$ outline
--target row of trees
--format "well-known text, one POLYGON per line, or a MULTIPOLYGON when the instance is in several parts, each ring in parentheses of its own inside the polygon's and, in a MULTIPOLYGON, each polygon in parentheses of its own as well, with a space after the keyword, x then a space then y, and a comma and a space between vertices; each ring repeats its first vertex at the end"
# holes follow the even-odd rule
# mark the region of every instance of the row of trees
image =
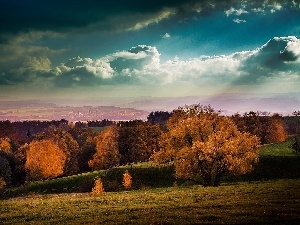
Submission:
POLYGON ((106 124, 105 128, 97 134, 86 124, 80 122, 73 124, 63 121, 53 122, 41 132, 33 135, 32 130, 23 129, 27 137, 26 141, 18 143, 15 139, 2 136, 10 130, 6 129, 9 124, 5 121, 6 127, 0 125, 2 138, 0 140, 0 177, 4 178, 6 183, 16 185, 28 180, 48 179, 75 174, 92 170, 107 169, 115 166, 151 160, 161 163, 173 161, 175 166, 177 177, 192 178, 200 175, 203 179, 205 185, 218 185, 222 176, 229 173, 238 174, 244 173, 252 169, 252 165, 258 160, 257 155, 259 144, 284 141, 285 137, 284 122, 280 115, 262 115, 258 113, 250 112, 243 115, 235 115, 231 117, 225 117, 220 115, 209 106, 193 105, 178 108, 171 113, 165 112, 156 112, 149 114, 147 122, 138 120, 117 123, 106 121, 102 122, 98 121, 89 125, 106 124))

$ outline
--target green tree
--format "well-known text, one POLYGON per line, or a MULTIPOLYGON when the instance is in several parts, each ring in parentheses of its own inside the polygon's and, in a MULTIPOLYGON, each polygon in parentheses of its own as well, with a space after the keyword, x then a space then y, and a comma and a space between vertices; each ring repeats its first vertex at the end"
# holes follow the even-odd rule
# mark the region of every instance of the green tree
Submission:
POLYGON ((161 130, 159 125, 151 125, 150 123, 136 120, 137 121, 131 121, 120 124, 118 143, 119 151, 121 155, 121 164, 133 163, 140 162, 144 162, 149 160, 151 156, 154 152, 158 151, 159 147, 159 139, 161 135, 161 130))
POLYGON ((87 125, 83 124, 81 124, 77 122, 76 125, 78 125, 73 127, 68 130, 68 131, 77 142, 79 146, 79 151, 77 155, 77 156, 79 171, 82 172, 90 171, 91 169, 88 163, 96 152, 96 143, 95 138, 97 134, 94 132, 92 128, 87 127, 87 125))
POLYGON ((162 149, 153 155, 154 160, 161 163, 169 161, 174 161, 176 173, 176 177, 183 178, 193 179, 198 176, 202 176, 204 186, 219 185, 221 181, 221 177, 227 174, 243 174, 252 170, 253 164, 258 161, 259 139, 255 136, 248 133, 243 133, 239 131, 233 121, 229 118, 221 116, 209 106, 194 105, 182 107, 175 111, 173 115, 168 122, 168 127, 169 131, 162 136, 162 149))
POLYGON ((11 168, 9 163, 8 159, 7 159, 5 154, 2 154, 4 153, 0 151, 0 177, 2 177, 6 184, 11 184, 12 174, 11 168))
POLYGON ((300 137, 298 136, 296 136, 293 143, 291 144, 290 149, 291 147, 293 151, 299 158, 300 154, 300 139, 299 141, 300 137))

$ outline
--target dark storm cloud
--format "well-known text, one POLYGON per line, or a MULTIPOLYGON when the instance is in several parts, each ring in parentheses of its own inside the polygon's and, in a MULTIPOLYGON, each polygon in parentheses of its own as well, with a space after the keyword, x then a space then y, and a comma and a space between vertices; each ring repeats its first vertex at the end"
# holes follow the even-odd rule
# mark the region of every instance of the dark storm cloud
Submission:
POLYGON ((292 75, 299 74, 300 70, 300 40, 295 37, 275 37, 267 42, 267 43, 260 48, 255 51, 252 55, 243 60, 239 69, 247 74, 236 81, 238 83, 244 84, 257 83, 265 81, 266 79, 278 76, 278 74, 292 75))
MULTIPOLYGON (((206 14, 210 12, 214 9, 225 10, 242 2, 235 0, 212 0, 208 1, 200 0, 149 0, 145 1, 135 0, 129 0, 125 1, 121 0, 102 1, 86 0, 75 0, 71 1, 61 0, 44 1, 32 0, 22 1, 18 0, 2 1, 0 12, 0 18, 1 22, 0 31, 1 34, 12 34, 20 32, 37 31, 44 31, 48 30, 62 32, 73 29, 78 30, 82 28, 92 27, 92 29, 111 30, 126 30, 132 28, 143 21, 145 26, 153 22, 157 22, 170 16, 183 18, 190 17, 192 13, 206 14), (166 11, 170 12, 163 17, 159 14, 166 11), (158 20, 154 19, 158 16, 158 20)), ((265 6, 275 3, 291 2, 286 0, 268 1, 263 1, 257 0, 248 2, 253 7, 265 6)), ((6 39, 3 35, 0 40, 3 43, 6 39)), ((292 4, 298 4, 299 0, 294 0, 292 4)), ((248 4, 244 0, 243 5, 248 4)))

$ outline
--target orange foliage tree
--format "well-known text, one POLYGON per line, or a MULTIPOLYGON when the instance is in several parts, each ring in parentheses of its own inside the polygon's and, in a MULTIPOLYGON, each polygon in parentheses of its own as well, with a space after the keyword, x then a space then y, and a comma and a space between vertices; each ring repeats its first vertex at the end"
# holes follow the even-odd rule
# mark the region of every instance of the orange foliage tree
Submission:
POLYGON ((269 142, 273 143, 282 142, 286 140, 287 134, 284 122, 283 117, 278 114, 275 114, 270 117, 270 123, 268 127, 269 129, 269 134, 268 136, 269 142))
POLYGON ((72 175, 78 173, 78 164, 77 157, 79 150, 78 144, 70 134, 64 130, 59 128, 54 127, 50 127, 47 131, 36 136, 34 140, 30 143, 28 151, 26 153, 26 160, 25 167, 28 172, 28 179, 35 179, 53 178, 62 175, 72 175))
POLYGON ((6 152, 9 153, 11 152, 11 148, 10 139, 8 138, 1 138, 0 141, 0 148, 1 150, 6 152))
POLYGON ((243 174, 252 170, 252 165, 258 161, 259 139, 255 136, 248 133, 241 133, 237 128, 233 121, 229 118, 221 116, 209 106, 193 105, 178 108, 168 122, 168 132, 163 134, 161 143, 163 148, 152 156, 154 160, 161 163, 169 161, 174 161, 176 173, 176 177, 192 179, 198 176, 202 176, 204 186, 219 185, 223 175, 228 174, 243 174))
POLYGON ((119 165, 120 158, 117 139, 118 139, 118 127, 114 126, 110 126, 106 128, 105 129, 105 130, 99 133, 99 134, 96 138, 96 152, 93 156, 93 157, 89 162, 90 167, 92 167, 94 171, 95 170, 106 169, 119 165))
POLYGON ((59 145, 52 140, 41 140, 39 141, 32 141, 29 146, 29 149, 27 153, 25 168, 28 170, 28 179, 31 180, 48 179, 57 177, 63 175, 64 171, 64 167, 66 162, 67 156, 59 146, 59 145))

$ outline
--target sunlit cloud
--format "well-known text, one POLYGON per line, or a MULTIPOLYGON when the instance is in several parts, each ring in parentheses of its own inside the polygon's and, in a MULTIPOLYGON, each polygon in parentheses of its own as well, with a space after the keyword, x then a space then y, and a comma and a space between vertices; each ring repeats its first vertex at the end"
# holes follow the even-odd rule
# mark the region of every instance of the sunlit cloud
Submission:
POLYGON ((253 85, 271 82, 274 79, 278 80, 299 82, 300 62, 300 41, 295 37, 275 37, 262 46, 254 50, 234 53, 229 55, 211 56, 202 56, 188 60, 181 60, 177 57, 172 60, 161 62, 160 57, 161 55, 156 47, 152 46, 137 46, 132 48, 128 51, 117 52, 95 60, 88 58, 83 58, 77 57, 51 70, 55 75, 55 84, 61 87, 75 86, 100 85, 120 85, 124 84, 141 85, 149 84, 156 85, 162 85, 173 84, 179 82, 186 82, 206 84, 215 83, 213 84, 253 85))

